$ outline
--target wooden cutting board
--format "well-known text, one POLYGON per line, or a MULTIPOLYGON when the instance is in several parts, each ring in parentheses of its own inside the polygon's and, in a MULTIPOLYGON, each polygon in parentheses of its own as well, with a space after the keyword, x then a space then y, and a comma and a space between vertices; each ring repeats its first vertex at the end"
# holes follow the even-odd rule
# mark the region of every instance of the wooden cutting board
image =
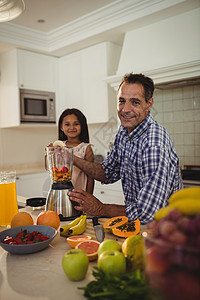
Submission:
MULTIPOLYGON (((84 235, 89 235, 93 238, 91 239, 97 240, 96 237, 92 221, 88 221, 86 229, 84 233, 84 235)), ((104 240, 111 239, 111 240, 115 240, 119 243, 122 244, 125 239, 126 238, 121 238, 114 235, 110 233, 105 232, 105 236, 104 240)), ((103 224, 107 219, 101 218, 103 219, 99 218, 98 220, 99 224, 100 224, 104 225, 103 224)))

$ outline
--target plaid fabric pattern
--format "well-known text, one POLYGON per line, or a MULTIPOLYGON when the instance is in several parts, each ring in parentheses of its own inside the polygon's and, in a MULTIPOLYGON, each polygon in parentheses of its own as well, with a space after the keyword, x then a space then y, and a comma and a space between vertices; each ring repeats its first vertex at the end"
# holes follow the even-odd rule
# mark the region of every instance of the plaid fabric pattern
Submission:
POLYGON ((153 119, 150 112, 143 122, 129 134, 126 129, 121 126, 116 136, 113 148, 110 154, 102 164, 105 172, 106 179, 105 184, 113 183, 121 179, 123 191, 124 192, 127 217, 131 220, 140 219, 142 225, 151 221, 154 217, 155 212, 168 204, 168 199, 171 194, 183 187, 179 166, 179 162, 174 145, 167 131, 153 119))

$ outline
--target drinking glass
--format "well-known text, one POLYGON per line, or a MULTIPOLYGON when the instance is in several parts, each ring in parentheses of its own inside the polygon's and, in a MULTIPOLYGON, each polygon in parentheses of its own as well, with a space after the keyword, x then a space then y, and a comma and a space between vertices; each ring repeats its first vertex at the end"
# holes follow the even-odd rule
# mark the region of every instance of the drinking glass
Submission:
POLYGON ((10 171, 8 172, 0 172, 0 226, 6 226, 10 225, 11 221, 14 216, 14 215, 18 213, 18 208, 16 190, 16 172, 14 171, 10 171))

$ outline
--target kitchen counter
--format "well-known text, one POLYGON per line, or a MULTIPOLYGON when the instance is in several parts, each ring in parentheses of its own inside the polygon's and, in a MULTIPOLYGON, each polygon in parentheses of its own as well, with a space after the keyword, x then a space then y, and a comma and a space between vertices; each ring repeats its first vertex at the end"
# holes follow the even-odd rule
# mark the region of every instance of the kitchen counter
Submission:
MULTIPOLYGON (((0 246, 0 300, 31 300, 66 299, 81 300, 86 299, 83 295, 83 291, 78 289, 78 287, 85 287, 89 281, 93 280, 92 269, 96 265, 96 261, 89 263, 89 268, 86 277, 83 281, 75 282, 69 280, 62 269, 62 258, 65 252, 71 249, 67 243, 65 237, 61 237, 58 229, 58 233, 48 248, 36 253, 23 255, 13 255, 4 250, 0 246)), ((34 210, 29 207, 18 210, 21 211, 25 211, 30 213, 35 221, 41 210, 34 210)), ((95 234, 92 225, 91 220, 88 220, 88 224, 84 234, 92 235, 92 238, 95 239, 95 234)), ((106 238, 114 238, 122 243, 123 239, 118 239, 112 235, 106 233, 106 238)), ((19 202, 25 202, 25 197, 18 197, 19 202)), ((104 222, 104 220, 100 218, 99 222, 104 222)), ((61 222, 62 225, 68 222, 61 222)), ((1 227, 1 231, 5 229, 1 227)))

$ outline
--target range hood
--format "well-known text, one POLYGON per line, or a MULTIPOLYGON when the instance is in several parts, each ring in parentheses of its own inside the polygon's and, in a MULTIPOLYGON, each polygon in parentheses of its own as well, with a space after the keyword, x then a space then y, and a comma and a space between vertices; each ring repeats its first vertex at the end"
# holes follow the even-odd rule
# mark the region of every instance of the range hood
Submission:
POLYGON ((156 84, 155 87, 156 89, 167 90, 165 89, 179 88, 183 87, 188 86, 200 85, 200 77, 195 77, 197 78, 191 78, 182 80, 172 81, 164 83, 156 84))
POLYGON ((159 89, 166 89, 191 85, 200 85, 200 40, 199 31, 200 21, 199 16, 200 12, 200 8, 198 8, 172 16, 149 24, 145 26, 137 27, 133 30, 126 33, 124 39, 117 71, 115 75, 105 79, 107 83, 116 90, 124 74, 133 72, 134 73, 142 73, 154 79, 155 87, 159 89))

